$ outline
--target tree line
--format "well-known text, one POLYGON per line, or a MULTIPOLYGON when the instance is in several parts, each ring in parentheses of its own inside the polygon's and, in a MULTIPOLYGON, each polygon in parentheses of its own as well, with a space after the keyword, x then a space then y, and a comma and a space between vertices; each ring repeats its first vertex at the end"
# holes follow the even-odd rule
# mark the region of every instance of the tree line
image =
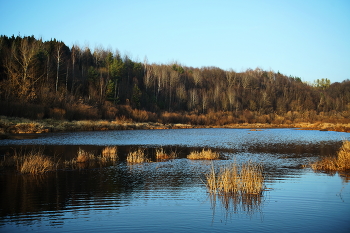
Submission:
POLYGON ((134 61, 128 56, 112 50, 99 47, 92 49, 75 45, 69 47, 62 42, 55 39, 44 41, 33 36, 28 37, 14 36, 0 36, 0 115, 36 118, 55 118, 72 120, 87 119, 107 119, 124 118, 142 121, 160 121, 205 124, 214 124, 220 118, 226 118, 225 123, 259 122, 264 123, 275 121, 280 117, 283 121, 294 121, 297 117, 311 122, 318 119, 350 119, 350 81, 346 80, 341 83, 330 83, 330 79, 318 79, 313 84, 305 83, 298 77, 287 76, 278 72, 263 70, 259 68, 238 72, 231 70, 224 70, 217 67, 188 67, 176 62, 168 64, 151 64, 147 61, 134 61), (215 115, 211 121, 207 119, 215 115))

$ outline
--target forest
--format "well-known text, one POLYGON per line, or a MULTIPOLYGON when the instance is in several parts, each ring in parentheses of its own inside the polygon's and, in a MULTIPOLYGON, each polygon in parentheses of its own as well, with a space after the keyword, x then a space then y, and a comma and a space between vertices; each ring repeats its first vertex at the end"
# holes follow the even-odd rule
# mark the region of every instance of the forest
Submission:
POLYGON ((350 123, 350 79, 339 83, 331 83, 329 78, 316 80, 312 83, 304 83, 300 77, 287 76, 279 72, 267 71, 257 68, 239 72, 232 70, 224 70, 217 67, 186 67, 177 62, 166 64, 151 64, 147 61, 134 61, 129 57, 111 49, 82 47, 75 45, 69 47, 62 42, 55 39, 44 41, 33 36, 15 36, 9 37, 2 35, 0 39, 0 115, 39 119, 52 118, 62 120, 94 120, 103 119, 110 120, 121 119, 142 122, 181 123, 203 125, 222 125, 234 123, 280 123, 307 122, 333 122, 350 123))

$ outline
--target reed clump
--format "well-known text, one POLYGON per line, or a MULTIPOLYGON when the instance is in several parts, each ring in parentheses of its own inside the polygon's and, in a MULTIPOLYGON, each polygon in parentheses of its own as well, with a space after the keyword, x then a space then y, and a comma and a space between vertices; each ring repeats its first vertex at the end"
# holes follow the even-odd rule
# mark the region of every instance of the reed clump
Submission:
POLYGON ((96 159, 96 158, 94 154, 86 151, 80 148, 79 147, 78 154, 76 160, 77 163, 85 163, 93 161, 97 160, 96 159))
POLYGON ((105 147, 102 151, 101 158, 100 158, 101 160, 106 162, 109 161, 114 161, 118 160, 117 149, 117 147, 115 146, 107 146, 109 147, 105 147))
POLYGON ((219 153, 215 152, 214 152, 210 149, 206 150, 204 149, 201 151, 192 151, 187 157, 188 159, 195 160, 216 160, 220 158, 220 157, 219 153))
POLYGON ((215 172, 214 167, 212 167, 211 172, 206 175, 207 184, 207 188, 213 193, 225 195, 230 194, 261 194, 265 187, 264 183, 263 166, 260 164, 249 161, 247 163, 243 163, 240 167, 237 163, 233 163, 228 166, 222 167, 218 173, 215 172))
POLYGON ((27 173, 34 174, 38 174, 45 173, 45 172, 57 170, 58 164, 58 162, 54 162, 54 161, 51 157, 44 155, 42 150, 33 150, 29 152, 25 152, 19 151, 21 152, 14 151, 14 155, 7 155, 1 163, 2 168, 3 167, 15 167, 20 173, 27 174, 27 173))
POLYGON ((46 171, 51 171, 56 170, 57 165, 55 164, 51 158, 42 154, 30 154, 24 158, 23 163, 20 165, 19 170, 22 173, 38 174, 48 172, 46 171))
POLYGON ((127 158, 127 162, 132 164, 139 163, 149 162, 149 160, 145 154, 144 151, 145 150, 141 148, 137 148, 139 149, 132 151, 128 153, 127 158))
POLYGON ((170 154, 165 152, 163 148, 160 148, 156 149, 156 159, 159 160, 164 160, 175 159, 177 156, 175 152, 171 152, 170 154))
POLYGON ((337 171, 339 171, 350 170, 350 141, 346 140, 344 140, 342 146, 337 153, 337 156, 328 156, 321 159, 315 162, 310 165, 313 170, 337 171))

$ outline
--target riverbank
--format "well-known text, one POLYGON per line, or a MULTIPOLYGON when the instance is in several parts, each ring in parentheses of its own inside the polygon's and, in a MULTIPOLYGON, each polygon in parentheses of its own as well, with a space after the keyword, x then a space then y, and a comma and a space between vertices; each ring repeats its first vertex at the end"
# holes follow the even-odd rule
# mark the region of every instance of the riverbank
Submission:
POLYGON ((23 118, 0 116, 0 134, 2 138, 9 134, 28 134, 56 132, 84 131, 92 131, 115 130, 125 130, 148 129, 167 129, 190 128, 196 128, 198 127, 187 124, 165 124, 154 122, 135 122, 126 120, 126 121, 119 120, 113 121, 102 120, 94 121, 90 120, 74 121, 69 121, 49 119, 37 120, 31 120, 23 118))
POLYGON ((87 120, 79 121, 63 121, 51 119, 35 120, 35 121, 23 118, 15 118, 0 116, 0 138, 6 138, 12 134, 31 134, 40 133, 59 132, 82 131, 92 131, 115 130, 127 130, 150 129, 169 129, 192 128, 240 128, 253 129, 276 128, 297 128, 301 130, 318 130, 327 131, 350 132, 350 124, 332 123, 302 123, 280 124, 263 124, 259 123, 253 124, 244 123, 242 124, 216 125, 208 125, 174 124, 164 124, 156 122, 138 122, 117 120, 113 121, 102 120, 96 121, 87 120))
POLYGON ((261 123, 253 124, 233 124, 222 126, 218 126, 221 128, 241 128, 254 129, 275 128, 296 128, 299 130, 314 130, 327 131, 346 132, 350 133, 350 124, 340 123, 322 123, 318 122, 314 123, 302 122, 301 123, 281 124, 259 124, 261 123))

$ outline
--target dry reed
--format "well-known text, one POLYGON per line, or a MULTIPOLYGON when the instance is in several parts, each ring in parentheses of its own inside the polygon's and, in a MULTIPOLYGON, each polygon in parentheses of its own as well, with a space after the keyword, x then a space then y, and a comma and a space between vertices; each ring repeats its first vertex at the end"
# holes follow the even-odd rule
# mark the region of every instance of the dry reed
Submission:
POLYGON ((177 157, 175 152, 171 152, 170 154, 166 153, 163 148, 160 148, 156 149, 156 159, 159 160, 164 160, 175 159, 177 157))
POLYGON ((55 164, 49 157, 39 153, 33 153, 35 154, 31 154, 24 157, 23 162, 19 167, 18 170, 22 173, 28 173, 33 174, 46 173, 44 172, 55 170, 57 166, 55 164))
POLYGON ((37 174, 44 173, 50 171, 57 170, 58 162, 54 162, 52 158, 43 154, 43 152, 41 149, 37 150, 33 150, 29 152, 24 152, 21 150, 20 152, 14 151, 14 154, 4 156, 4 159, 0 162, 1 167, 14 167, 21 173, 26 174, 28 173, 33 174, 37 174))
POLYGON ((90 162, 96 160, 96 158, 94 154, 83 150, 84 149, 79 148, 78 153, 78 157, 77 155, 76 162, 79 163, 85 163, 90 162))
POLYGON ((118 160, 117 151, 117 147, 115 146, 111 147, 113 146, 107 146, 109 147, 105 147, 102 151, 101 158, 100 158, 101 160, 106 162, 107 161, 114 161, 118 160))
POLYGON ((128 153, 127 158, 127 162, 130 163, 140 163, 149 162, 149 160, 145 154, 144 151, 144 149, 140 148, 139 148, 136 150, 128 153))
POLYGON ((238 194, 236 193, 245 194, 261 194, 265 187, 264 184, 264 180, 263 169, 262 165, 250 161, 239 166, 238 164, 234 163, 229 166, 221 168, 219 173, 217 175, 213 166, 210 173, 206 175, 207 187, 209 190, 211 192, 219 194, 238 194))
POLYGON ((206 150, 204 149, 201 151, 192 151, 187 157, 188 159, 195 160, 216 160, 220 158, 220 157, 219 153, 215 152, 214 152, 210 149, 206 150))
POLYGON ((337 171, 342 171, 350 169, 350 141, 344 140, 342 146, 339 150, 336 157, 332 156, 328 156, 321 159, 315 162, 310 165, 313 170, 337 171))

